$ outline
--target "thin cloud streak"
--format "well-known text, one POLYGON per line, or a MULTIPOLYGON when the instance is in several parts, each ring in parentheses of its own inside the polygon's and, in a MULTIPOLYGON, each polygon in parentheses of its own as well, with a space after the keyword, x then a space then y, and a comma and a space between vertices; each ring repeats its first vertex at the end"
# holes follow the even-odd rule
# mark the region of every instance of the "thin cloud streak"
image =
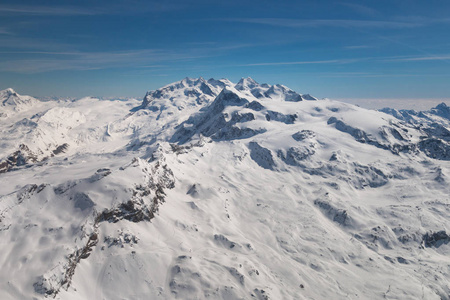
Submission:
POLYGON ((3 27, 0 27, 0 34, 11 35, 12 33, 7 29, 3 27))
POLYGON ((379 78, 400 77, 450 77, 450 74, 359 74, 361 75, 356 74, 352 75, 353 74, 345 74, 339 75, 341 74, 337 74, 335 75, 320 75, 320 77, 335 78, 345 78, 349 77, 366 78, 379 78))
POLYGON ((222 21, 236 22, 269 25, 274 26, 298 28, 305 27, 337 27, 360 28, 389 28, 394 29, 421 27, 423 24, 415 22, 402 22, 392 21, 356 20, 334 19, 314 19, 308 20, 290 19, 268 18, 237 18, 235 19, 222 19, 222 21))
POLYGON ((10 52, 30 51, 51 52, 67 52, 67 49, 73 49, 74 45, 69 43, 65 43, 51 39, 43 39, 23 37, 13 36, 2 36, 0 39, 0 49, 12 49, 10 52))
POLYGON ((111 4, 107 8, 98 6, 94 6, 89 8, 85 8, 73 6, 55 6, 33 5, 0 5, 0 15, 25 15, 48 16, 86 16, 126 14, 139 14, 149 12, 163 12, 183 9, 186 5, 182 3, 177 4, 175 3, 156 3, 145 1, 135 1, 134 5, 130 5, 130 3, 126 1, 122 1, 121 3, 115 5, 111 4))
MULTIPOLYGON (((206 47, 186 47, 182 49, 171 50, 167 49, 149 49, 122 51, 98 52, 84 52, 75 50, 64 50, 75 46, 60 47, 60 50, 46 50, 58 48, 50 43, 46 43, 38 40, 32 45, 36 46, 47 45, 46 49, 39 50, 0 50, 0 71, 6 72, 25 73, 29 74, 65 70, 90 70, 95 69, 132 68, 166 68, 168 64, 177 62, 195 60, 203 58, 227 55, 232 51, 247 48, 255 47, 255 44, 245 44, 213 45, 206 47), (17 59, 14 58, 28 55, 25 57, 17 59), (1 53, 5 56, 2 60, 1 53), (10 56, 7 60, 6 55, 10 56)), ((12 40, 11 44, 28 45, 27 40, 12 40)))
POLYGON ((336 60, 331 60, 311 61, 303 61, 283 62, 276 62, 258 63, 248 64, 238 65, 241 66, 267 66, 288 65, 294 65, 315 64, 345 64, 360 61, 360 59, 334 59, 336 60))
POLYGON ((3 15, 16 15, 14 14, 31 15, 65 16, 88 15, 93 15, 102 14, 105 13, 96 9, 84 9, 72 7, 68 7, 40 6, 20 6, 16 5, 14 6, 0 5, 0 14, 3 15))
POLYGON ((435 56, 431 55, 430 56, 412 57, 404 57, 388 59, 387 59, 383 61, 390 62, 404 62, 423 61, 436 61, 436 60, 440 61, 444 61, 448 62, 450 59, 450 55, 439 56, 435 56))
POLYGON ((61 59, 60 56, 47 58, 37 59, 10 60, 0 61, 0 71, 5 72, 26 73, 30 74, 47 72, 51 71, 72 70, 91 70, 121 68, 139 68, 163 62, 176 62, 192 60, 209 56, 203 52, 191 51, 188 50, 183 52, 169 51, 161 49, 145 49, 143 50, 138 50, 115 52, 96 52, 62 53, 68 55, 72 55, 72 57, 61 59))
POLYGON ((0 51, 0 54, 32 54, 51 55, 80 55, 83 53, 77 52, 63 52, 45 51, 0 51))
POLYGON ((169 67, 166 65, 145 65, 143 66, 139 66, 139 68, 148 69, 163 68, 169 67))
POLYGON ((360 72, 309 72, 305 73, 299 73, 302 74, 307 74, 308 76, 312 76, 324 78, 379 78, 402 77, 450 77, 450 74, 420 73, 382 73, 360 72))
POLYGON ((356 45, 352 46, 345 46, 344 49, 352 50, 363 49, 373 48, 373 46, 367 45, 356 45))

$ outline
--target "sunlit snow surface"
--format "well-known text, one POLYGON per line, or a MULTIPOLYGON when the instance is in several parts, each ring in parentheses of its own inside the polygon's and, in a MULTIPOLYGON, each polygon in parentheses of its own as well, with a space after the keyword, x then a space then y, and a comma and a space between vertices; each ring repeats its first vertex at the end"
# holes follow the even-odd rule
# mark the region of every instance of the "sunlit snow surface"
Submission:
POLYGON ((0 299, 311 299, 450 299, 450 208, 449 167, 450 155, 449 108, 443 104, 427 112, 388 110, 383 112, 368 110, 349 104, 298 94, 284 86, 259 84, 247 77, 235 85, 227 80, 186 79, 146 94, 144 100, 109 101, 90 98, 44 102, 6 90, 0 93, 0 299))

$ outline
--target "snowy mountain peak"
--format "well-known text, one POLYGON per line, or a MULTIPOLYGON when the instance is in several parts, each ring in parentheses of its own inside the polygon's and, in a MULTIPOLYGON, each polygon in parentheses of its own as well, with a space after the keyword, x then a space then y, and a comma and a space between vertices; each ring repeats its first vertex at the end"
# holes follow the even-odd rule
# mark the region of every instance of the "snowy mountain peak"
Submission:
POLYGON ((187 87, 197 86, 202 83, 203 83, 207 82, 201 77, 197 78, 193 78, 187 77, 182 80, 181 81, 182 84, 187 87))
POLYGON ((440 104, 436 106, 436 109, 449 109, 449 105, 448 107, 445 102, 444 102, 440 103, 440 104))
POLYGON ((241 90, 252 89, 260 85, 254 80, 250 77, 246 77, 248 78, 241 78, 239 82, 237 83, 235 87, 237 90, 241 90))
POLYGON ((1 90, 0 93, 0 101, 3 102, 13 96, 17 97, 19 96, 12 88, 8 88, 4 90, 1 90))
POLYGON ((435 108, 431 109, 431 112, 435 113, 437 115, 447 119, 450 119, 450 107, 448 106, 443 102, 442 103, 436 106, 435 108))
POLYGON ((180 81, 172 83, 156 90, 147 92, 143 101, 142 108, 149 108, 153 111, 164 109, 168 106, 175 106, 180 110, 187 107, 203 105, 203 104, 208 103, 213 100, 228 83, 226 81, 210 79, 207 81, 201 77, 199 78, 192 78, 186 77, 180 81))
POLYGON ((156 90, 147 92, 140 108, 145 108, 155 112, 165 110, 169 107, 175 106, 177 110, 181 110, 187 107, 199 107, 207 105, 213 101, 221 92, 225 88, 230 92, 240 92, 248 98, 267 99, 278 101, 298 102, 304 100, 318 100, 308 94, 302 95, 283 85, 279 84, 272 85, 266 84, 260 84, 250 77, 242 78, 236 85, 227 79, 223 79, 217 80, 213 78, 206 80, 202 77, 196 78, 187 77, 179 81, 170 84, 156 90))
POLYGON ((12 88, 8 88, 4 90, 1 90, 0 93, 0 97, 4 97, 2 96, 7 95, 17 94, 12 88))
POLYGON ((11 88, 9 88, 4 90, 0 91, 0 102, 3 107, 7 107, 12 108, 14 111, 18 111, 26 109, 34 105, 39 101, 33 97, 20 95, 15 91, 11 88))
POLYGON ((314 97, 309 94, 302 94, 301 96, 303 100, 307 100, 312 101, 318 100, 318 98, 314 97))
POLYGON ((444 126, 448 126, 448 120, 450 120, 450 107, 445 104, 446 103, 442 103, 429 110, 425 111, 421 111, 402 109, 383 108, 380 111, 391 115, 398 119, 414 124, 422 124, 425 120, 428 122, 433 122, 444 126))
POLYGON ((303 100, 300 94, 297 93, 284 85, 276 84, 277 85, 270 86, 270 87, 264 94, 268 97, 275 100, 293 102, 298 102, 303 100))
POLYGON ((225 105, 225 106, 229 105, 234 106, 241 106, 249 102, 249 101, 244 98, 238 90, 232 87, 224 87, 220 94, 219 94, 215 100, 212 105, 216 103, 220 103, 225 105))

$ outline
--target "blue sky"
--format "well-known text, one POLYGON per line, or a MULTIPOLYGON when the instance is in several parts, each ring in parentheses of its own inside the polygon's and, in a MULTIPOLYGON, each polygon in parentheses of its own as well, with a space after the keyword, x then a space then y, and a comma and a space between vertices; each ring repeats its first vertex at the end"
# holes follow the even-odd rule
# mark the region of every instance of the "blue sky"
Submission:
POLYGON ((147 91, 186 77, 227 78, 236 82, 242 77, 250 76, 259 82, 282 83, 301 93, 309 93, 318 97, 339 98, 450 98, 450 1, 389 0, 367 1, 216 1, 207 0, 155 1, 78 0, 36 1, 2 0, 0 7, 0 90, 11 86, 20 93, 38 96, 129 96, 142 97, 147 91))

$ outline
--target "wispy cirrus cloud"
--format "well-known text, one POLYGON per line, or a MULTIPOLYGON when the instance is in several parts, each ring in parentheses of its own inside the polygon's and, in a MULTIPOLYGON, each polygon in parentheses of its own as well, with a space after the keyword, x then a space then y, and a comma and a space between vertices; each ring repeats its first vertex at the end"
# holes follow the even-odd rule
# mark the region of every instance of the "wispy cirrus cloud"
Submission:
MULTIPOLYGON (((419 73, 421 74, 405 73, 375 73, 355 72, 341 72, 337 73, 315 73, 314 75, 321 77, 336 78, 347 78, 347 77, 351 78, 355 77, 356 78, 379 78, 412 77, 450 77, 450 74, 427 74, 419 73)), ((308 74, 312 75, 311 73, 308 74)))
POLYGON ((8 51, 0 52, 0 54, 28 54, 33 58, 10 59, 0 60, 0 72, 26 73, 30 74, 65 70, 89 70, 102 69, 125 68, 158 68, 163 69, 173 63, 178 63, 184 61, 189 61, 219 55, 209 49, 187 49, 179 50, 157 49, 144 49, 140 50, 117 51, 103 52, 50 51, 8 51))
MULTIPOLYGON (((256 66, 282 66, 297 65, 320 64, 348 64, 366 62, 370 61, 375 62, 382 62, 386 63, 393 62, 410 62, 429 61, 438 60, 445 61, 450 63, 450 55, 443 55, 439 56, 417 56, 413 57, 409 56, 407 57, 403 56, 399 57, 362 57, 351 59, 343 58, 324 60, 293 61, 283 62, 266 62, 243 64, 237 66, 251 67, 256 66)), ((349 73, 345 73, 331 74, 331 76, 342 76, 340 75, 349 76, 347 75, 353 76, 355 75, 359 77, 409 77, 424 76, 424 74, 385 74, 363 73, 355 73, 351 72, 349 73)), ((439 76, 434 74, 431 76, 439 76)))
POLYGON ((349 46, 345 46, 344 49, 352 50, 363 49, 373 48, 373 46, 369 45, 353 45, 349 46))
POLYGON ((51 6, 29 5, 0 5, 0 15, 45 15, 49 16, 54 15, 64 16, 85 15, 93 15, 105 13, 98 9, 86 9, 78 7, 59 6, 51 6))
MULTIPOLYGON (((54 51, 0 51, 0 54, 18 54, 20 55, 27 54, 34 58, 0 60, 0 71, 4 72, 25 73, 29 74, 65 70, 88 70, 117 68, 164 69, 170 67, 172 63, 191 60, 195 60, 218 55, 217 53, 212 55, 210 50, 206 49, 186 49, 181 51, 162 49, 145 49, 138 50, 103 52, 54 51)), ((234 65, 237 67, 269 67, 284 66, 307 65, 339 65, 357 63, 361 63, 366 61, 387 62, 441 60, 450 60, 450 55, 432 57, 428 56, 420 57, 366 57, 350 59, 344 58, 321 60, 288 61, 276 62, 262 62, 234 65)), ((321 74, 321 76, 332 77, 407 77, 424 76, 424 74, 399 74, 353 73, 331 73, 321 74)), ((225 52, 229 47, 225 47, 225 52)))
POLYGON ((274 26, 298 28, 305 27, 337 27, 360 28, 388 28, 393 29, 421 27, 424 24, 416 22, 398 21, 374 20, 363 20, 341 19, 294 19, 272 18, 234 18, 232 19, 220 19, 223 21, 247 23, 269 25, 274 26))
POLYGON ((44 39, 29 37, 21 37, 13 34, 0 37, 0 49, 11 49, 10 53, 11 52, 19 52, 24 49, 29 49, 33 51, 55 52, 61 50, 69 49, 73 49, 73 45, 69 43, 63 42, 58 40, 48 39, 44 39))
POLYGON ((9 35, 13 34, 8 30, 8 29, 4 27, 0 27, 0 34, 9 35))
POLYGON ((81 52, 76 52, 52 51, 0 51, 0 54, 32 54, 51 55, 79 55, 80 53, 81 52))
POLYGON ((360 59, 334 59, 330 60, 321 60, 301 61, 279 62, 269 62, 255 63, 239 65, 240 66, 276 66, 291 65, 295 65, 316 64, 345 64, 352 63, 362 60, 360 59))
POLYGON ((141 0, 129 1, 112 1, 108 6, 90 5, 89 7, 83 6, 77 6, 73 5, 69 6, 57 5, 48 6, 44 5, 4 5, 0 4, 0 15, 25 15, 48 16, 93 16, 100 15, 131 14, 151 12, 159 12, 179 10, 185 7, 188 4, 180 3, 157 2, 141 0))
POLYGON ((113 68, 128 67, 136 67, 164 61, 171 61, 191 59, 199 57, 192 53, 182 53, 157 49, 146 49, 142 50, 121 51, 113 52, 62 52, 28 51, 29 54, 39 54, 38 58, 10 60, 0 61, 0 71, 6 72, 27 73, 37 73, 62 70, 87 70, 113 68))
POLYGON ((396 57, 384 59, 385 62, 405 62, 424 61, 450 61, 450 54, 446 54, 448 55, 430 55, 420 56, 396 57))

